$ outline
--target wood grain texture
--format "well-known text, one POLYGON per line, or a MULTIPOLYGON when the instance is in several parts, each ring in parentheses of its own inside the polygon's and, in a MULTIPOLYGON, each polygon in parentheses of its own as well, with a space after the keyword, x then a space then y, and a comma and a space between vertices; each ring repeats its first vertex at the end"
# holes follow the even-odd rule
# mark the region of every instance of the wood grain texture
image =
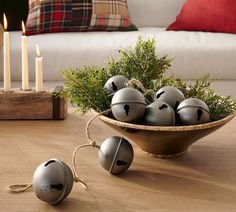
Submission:
MULTIPOLYGON (((165 160, 146 156, 132 143, 135 153, 134 160, 129 170, 118 176, 109 175, 98 163, 97 149, 91 148, 80 150, 77 156, 77 164, 80 177, 88 184, 88 190, 83 189, 79 184, 74 184, 72 192, 65 201, 56 206, 52 206, 40 201, 31 191, 19 194, 9 193, 6 189, 8 185, 18 183, 27 183, 31 182, 33 172, 40 163, 51 158, 58 158, 71 165, 72 152, 77 145, 88 142, 85 136, 85 127, 88 120, 92 117, 91 113, 82 116, 70 110, 68 118, 62 121, 0 121, 0 128, 0 177, 0 201, 1 211, 68 211, 116 212, 157 211, 165 212, 178 211, 185 212, 198 211, 223 212, 236 211, 236 171, 235 167, 236 157, 236 118, 222 128, 192 145, 184 156, 165 160)), ((91 135, 99 144, 108 137, 117 134, 97 119, 91 126, 91 135)))
POLYGON ((14 89, 13 92, 8 93, 0 92, 0 119, 62 119, 66 118, 67 110, 67 101, 56 96, 56 94, 60 92, 63 86, 58 86, 54 89, 48 89, 44 92, 38 92, 38 93, 33 90, 25 91, 18 89, 14 89))

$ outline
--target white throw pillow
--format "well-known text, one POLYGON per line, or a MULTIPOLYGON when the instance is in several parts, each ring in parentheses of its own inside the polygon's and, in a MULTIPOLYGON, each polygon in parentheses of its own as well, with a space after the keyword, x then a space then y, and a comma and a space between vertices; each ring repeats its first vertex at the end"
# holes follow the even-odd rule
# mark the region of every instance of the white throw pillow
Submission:
POLYGON ((186 0, 127 0, 127 3, 130 17, 133 23, 138 27, 166 27, 174 21, 185 1, 186 0))

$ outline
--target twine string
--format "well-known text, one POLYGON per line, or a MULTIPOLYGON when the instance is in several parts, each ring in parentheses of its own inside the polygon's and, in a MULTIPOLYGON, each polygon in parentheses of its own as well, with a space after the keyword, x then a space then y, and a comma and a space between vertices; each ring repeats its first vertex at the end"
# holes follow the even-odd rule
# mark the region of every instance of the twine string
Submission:
POLYGON ((101 147, 95 144, 97 143, 92 143, 94 144, 84 144, 77 146, 73 153, 72 158, 72 165, 73 163, 72 169, 74 176, 74 182, 78 183, 76 182, 79 182, 86 190, 88 186, 87 185, 84 181, 79 178, 76 166, 76 154, 79 149, 86 147, 94 147, 99 148, 101 147))
POLYGON ((8 190, 13 193, 19 193, 24 192, 28 190, 32 189, 32 183, 30 184, 16 184, 8 186, 8 190))
MULTIPOLYGON (((89 120, 89 121, 86 126, 86 135, 89 142, 88 144, 83 144, 76 147, 73 153, 72 158, 72 165, 73 163, 72 169, 74 180, 75 183, 79 182, 85 189, 88 187, 86 183, 82 180, 79 178, 78 173, 76 167, 76 156, 77 152, 79 149, 87 147, 91 147, 100 148, 100 146, 96 144, 96 141, 92 139, 90 135, 89 128, 93 121, 99 116, 103 114, 107 113, 111 111, 111 109, 109 109, 97 114, 89 120)), ((27 191, 31 189, 32 189, 32 183, 28 184, 16 184, 8 186, 8 190, 13 193, 19 193, 27 191)))
POLYGON ((106 112, 104 111, 95 115, 87 122, 86 127, 86 133, 87 139, 89 142, 89 144, 94 145, 92 144, 96 145, 96 141, 92 139, 90 135, 89 128, 93 121, 100 115, 106 112))
POLYGON ((84 181, 79 178, 76 166, 76 155, 79 149, 87 147, 94 147, 99 149, 100 147, 101 146, 97 145, 96 141, 92 139, 90 133, 89 129, 92 123, 98 116, 102 115, 111 111, 111 109, 110 109, 103 111, 99 113, 94 116, 87 122, 86 128, 86 132, 87 140, 90 142, 87 144, 83 144, 76 147, 73 153, 72 158, 72 169, 74 177, 74 181, 77 182, 79 182, 86 190, 88 186, 87 185, 84 181))
MULTIPOLYGON (((127 84, 128 86, 132 86, 135 85, 140 88, 143 93, 144 97, 145 97, 153 93, 153 90, 146 90, 142 83, 138 80, 133 78, 134 79, 129 80, 127 84)), ((150 104, 151 102, 146 98, 147 103, 150 104)))
POLYGON ((131 86, 135 85, 141 89, 143 93, 146 93, 147 91, 140 81, 136 79, 132 78, 134 79, 129 80, 127 84, 129 85, 127 86, 131 86))

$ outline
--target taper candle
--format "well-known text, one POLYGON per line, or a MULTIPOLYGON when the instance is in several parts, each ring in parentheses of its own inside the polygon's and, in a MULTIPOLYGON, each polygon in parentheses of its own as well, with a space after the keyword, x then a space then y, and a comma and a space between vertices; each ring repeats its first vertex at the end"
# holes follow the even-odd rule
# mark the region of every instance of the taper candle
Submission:
POLYGON ((9 32, 7 32, 7 21, 5 13, 3 16, 4 21, 4 25, 3 42, 3 52, 4 62, 3 60, 4 66, 4 74, 3 72, 4 78, 4 92, 8 92, 11 91, 11 80, 10 63, 10 43, 9 32))
POLYGON ((43 84, 43 59, 41 55, 40 54, 39 48, 37 43, 36 47, 36 51, 37 57, 35 59, 35 71, 36 69, 35 77, 36 77, 35 81, 36 85, 35 86, 36 92, 40 92, 44 91, 43 84))
POLYGON ((22 52, 22 90, 29 90, 29 79, 28 62, 28 55, 27 40, 27 36, 25 34, 25 26, 23 20, 22 22, 22 50, 21 48, 22 52))

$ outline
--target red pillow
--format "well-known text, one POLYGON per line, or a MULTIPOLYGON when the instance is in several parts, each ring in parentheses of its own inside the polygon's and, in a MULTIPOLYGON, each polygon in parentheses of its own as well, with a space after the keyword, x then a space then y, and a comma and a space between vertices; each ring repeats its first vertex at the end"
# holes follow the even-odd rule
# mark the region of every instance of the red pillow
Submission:
POLYGON ((176 17, 176 21, 169 26, 166 30, 172 30, 199 31, 217 32, 230 33, 236 33, 236 0, 187 0, 178 16, 176 17))

